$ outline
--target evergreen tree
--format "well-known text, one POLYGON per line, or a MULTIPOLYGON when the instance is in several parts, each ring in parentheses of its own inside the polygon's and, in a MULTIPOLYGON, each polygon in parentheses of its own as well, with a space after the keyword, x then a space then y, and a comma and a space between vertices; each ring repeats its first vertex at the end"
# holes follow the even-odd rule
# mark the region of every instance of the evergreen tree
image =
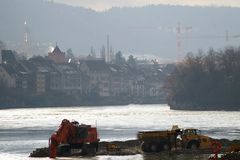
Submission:
POLYGON ((124 57, 123 56, 121 51, 118 51, 115 56, 115 64, 120 65, 126 64, 125 63, 126 61, 124 57))

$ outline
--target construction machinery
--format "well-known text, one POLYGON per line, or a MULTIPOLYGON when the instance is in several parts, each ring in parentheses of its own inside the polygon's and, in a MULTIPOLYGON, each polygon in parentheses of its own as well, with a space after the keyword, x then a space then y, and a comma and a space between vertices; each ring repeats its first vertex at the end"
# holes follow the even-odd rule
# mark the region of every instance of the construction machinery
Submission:
POLYGON ((225 154, 221 155, 221 157, 220 158, 210 157, 209 160, 216 160, 214 159, 218 160, 216 159, 223 160, 239 160, 240 158, 240 143, 235 141, 235 142, 233 141, 226 149, 225 154))
POLYGON ((113 152, 120 151, 121 150, 120 146, 119 146, 116 144, 112 143, 108 143, 106 146, 106 150, 109 152, 113 152))
POLYGON ((50 136, 49 142, 50 158, 54 158, 57 156, 68 156, 77 155, 79 154, 84 155, 88 154, 95 155, 98 149, 98 144, 100 140, 99 140, 97 131, 96 127, 92 127, 91 125, 80 124, 76 121, 74 121, 70 122, 69 120, 65 119, 63 119, 59 128, 55 133, 50 136))
POLYGON ((240 152, 240 143, 234 143, 233 141, 233 143, 229 145, 229 146, 226 150, 226 152, 230 153, 233 152, 240 152))
POLYGON ((173 126, 172 130, 158 131, 144 131, 138 132, 138 136, 137 134, 138 140, 142 141, 141 142, 141 147, 142 151, 147 152, 156 152, 169 150, 173 149, 177 149, 181 148, 182 149, 190 149, 194 150, 195 149, 209 149, 211 145, 212 140, 210 137, 202 135, 198 129, 192 129, 194 128, 186 129, 181 129, 176 126, 173 126))

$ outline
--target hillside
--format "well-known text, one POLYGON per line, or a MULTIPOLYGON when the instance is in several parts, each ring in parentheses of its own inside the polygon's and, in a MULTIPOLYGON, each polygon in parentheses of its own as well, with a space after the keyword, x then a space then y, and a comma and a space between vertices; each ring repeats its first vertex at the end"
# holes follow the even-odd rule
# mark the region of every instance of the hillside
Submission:
POLYGON ((58 43, 64 49, 72 48, 76 54, 84 54, 88 53, 92 45, 98 53, 101 46, 106 44, 106 35, 110 34, 110 42, 116 51, 121 50, 128 53, 151 55, 155 55, 163 58, 176 59, 177 55, 177 28, 179 22, 182 27, 181 42, 182 55, 191 51, 196 52, 199 48, 206 49, 210 47, 221 48, 227 45, 231 45, 236 46, 239 42, 239 38, 230 36, 239 34, 240 21, 236 20, 236 15, 240 15, 240 8, 195 7, 175 6, 158 5, 160 6, 150 6, 135 8, 114 8, 104 12, 97 12, 88 9, 43 1, 44 0, 0 0, 0 37, 1 41, 18 43, 23 41, 24 29, 24 22, 27 21, 28 25, 29 34, 31 41, 43 43, 47 42, 58 43), (228 31, 229 36, 226 42, 226 31, 228 31), (188 32, 185 31, 188 27, 188 32))

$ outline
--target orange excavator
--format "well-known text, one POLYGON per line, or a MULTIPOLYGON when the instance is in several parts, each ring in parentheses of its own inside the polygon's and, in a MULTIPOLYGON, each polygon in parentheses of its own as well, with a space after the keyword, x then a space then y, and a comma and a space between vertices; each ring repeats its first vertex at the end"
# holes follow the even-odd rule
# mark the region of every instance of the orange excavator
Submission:
POLYGON ((52 134, 49 140, 50 158, 55 158, 58 156, 64 156, 81 155, 85 155, 89 154, 91 155, 95 155, 98 149, 98 144, 100 140, 98 137, 98 135, 96 127, 92 127, 91 125, 80 124, 76 121, 74 121, 70 122, 69 120, 65 119, 63 119, 59 128, 54 134, 52 134))

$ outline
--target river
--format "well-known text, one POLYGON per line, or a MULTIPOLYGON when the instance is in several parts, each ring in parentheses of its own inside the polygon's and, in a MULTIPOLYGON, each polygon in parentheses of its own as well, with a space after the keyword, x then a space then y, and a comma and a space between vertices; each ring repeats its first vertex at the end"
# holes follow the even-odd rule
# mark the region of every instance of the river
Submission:
MULTIPOLYGON (((170 110, 169 105, 129 105, 125 106, 113 106, 91 107, 66 107, 44 108, 9 109, 0 110, 0 160, 8 159, 12 160, 21 159, 38 159, 36 158, 28 158, 30 152, 32 152, 35 148, 46 147, 48 144, 48 140, 51 134, 56 130, 63 119, 76 120, 81 123, 97 126, 101 141, 126 140, 135 139, 138 131, 143 130, 161 130, 170 129, 174 125, 185 128, 199 128, 205 134, 214 138, 240 139, 240 111, 182 111, 170 110)), ((118 159, 120 160, 124 159, 149 160, 154 159, 159 156, 162 156, 161 159, 197 159, 201 160, 205 158, 201 157, 183 157, 183 155, 179 155, 175 157, 165 157, 161 155, 137 155, 133 156, 99 156, 91 158, 81 158, 81 159, 104 160, 118 159)), ((80 159, 78 158, 66 158, 68 159, 80 159)), ((40 158, 42 160, 49 158, 40 158)))

